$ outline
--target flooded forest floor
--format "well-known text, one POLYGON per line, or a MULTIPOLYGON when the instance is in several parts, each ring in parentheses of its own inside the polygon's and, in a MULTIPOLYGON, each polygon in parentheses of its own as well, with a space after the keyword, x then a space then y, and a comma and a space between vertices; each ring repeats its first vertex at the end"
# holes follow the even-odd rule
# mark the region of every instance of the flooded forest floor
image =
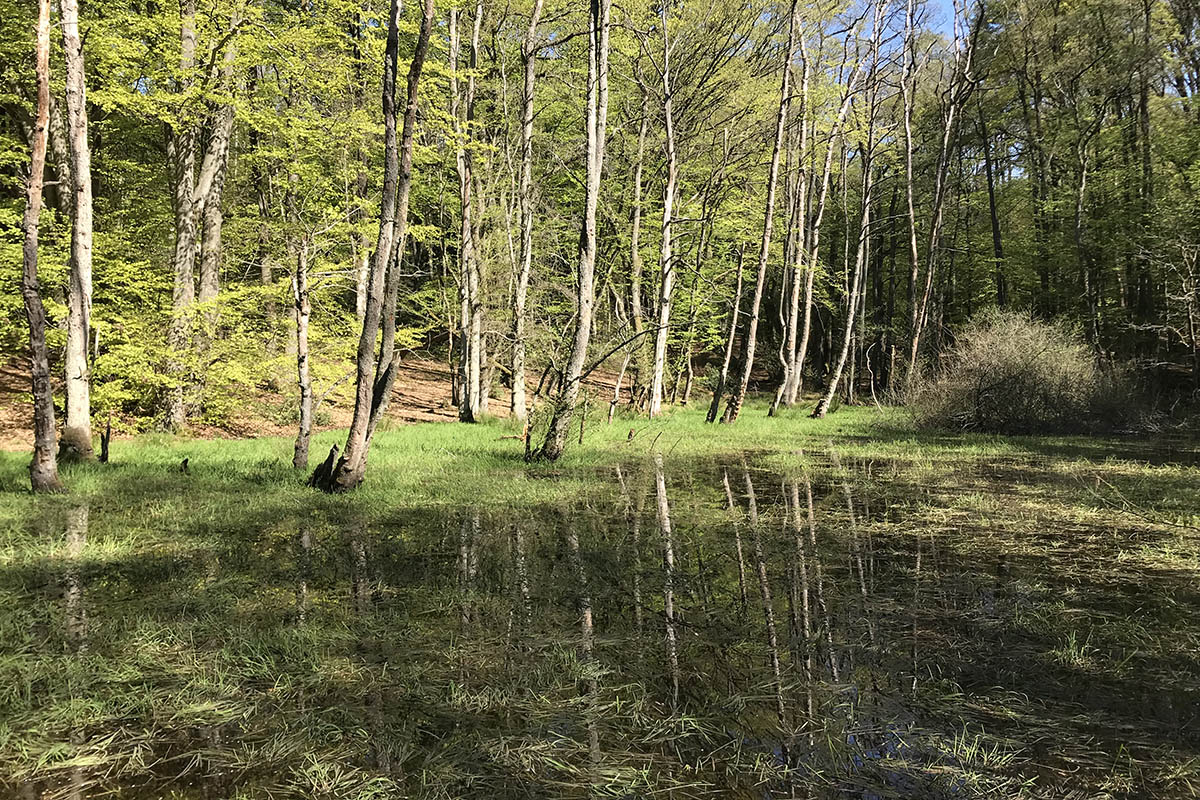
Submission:
MULTIPOLYGON (((654 421, 593 413, 566 456, 556 464, 525 464, 518 428, 500 420, 473 426, 428 423, 378 433, 363 488, 341 497, 315 493, 291 467, 289 439, 187 440, 148 435, 115 443, 111 464, 66 467, 66 495, 28 495, 27 453, 0 453, 0 797, 356 798, 723 797, 750 798, 1179 798, 1200 796, 1200 445, 1168 439, 942 436, 914 433, 901 412, 846 407, 822 421, 752 405, 735 426, 705 426, 702 410, 678 410, 654 421)), ((314 461, 341 437, 332 430, 315 437, 314 461)))

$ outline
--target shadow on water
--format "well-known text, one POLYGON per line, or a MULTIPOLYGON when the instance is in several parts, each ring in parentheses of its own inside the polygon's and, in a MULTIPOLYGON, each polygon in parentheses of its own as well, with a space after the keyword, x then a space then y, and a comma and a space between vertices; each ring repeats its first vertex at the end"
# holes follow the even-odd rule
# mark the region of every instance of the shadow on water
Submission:
POLYGON ((404 509, 371 522, 340 518, 331 505, 245 503, 220 524, 161 519, 131 523, 128 513, 101 504, 59 506, 29 523, 0 572, 4 727, 0 766, 5 792, 20 797, 385 797, 799 797, 803 798, 1188 797, 1200 789, 1200 605, 1194 563, 1160 564, 1136 555, 1177 544, 1179 535, 1124 514, 1098 520, 1044 502, 1031 517, 1018 508, 1027 486, 1047 479, 1038 466, 1008 460, 961 475, 956 491, 884 461, 851 462, 829 452, 787 476, 756 467, 752 457, 671 474, 658 459, 628 463, 595 476, 606 491, 559 507, 404 509), (991 500, 985 515, 955 500, 964 487, 991 500))

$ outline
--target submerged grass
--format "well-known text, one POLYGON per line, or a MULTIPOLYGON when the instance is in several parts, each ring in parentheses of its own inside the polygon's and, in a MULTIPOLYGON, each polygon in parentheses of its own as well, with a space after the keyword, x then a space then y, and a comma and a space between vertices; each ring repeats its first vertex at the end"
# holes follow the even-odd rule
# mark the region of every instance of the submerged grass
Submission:
MULTIPOLYGON (((1200 503, 1196 443, 1088 438, 950 437, 917 433, 897 411, 846 407, 825 421, 751 406, 735 426, 710 426, 693 410, 645 419, 588 420, 583 436, 557 464, 527 463, 508 424, 410 426, 378 433, 364 486, 341 497, 316 493, 290 465, 290 440, 213 441, 149 435, 115 444, 112 464, 65 467, 65 495, 30 496, 23 454, 0 454, 0 786, 27 783, 49 797, 119 787, 127 794, 188 796, 200 785, 225 796, 378 797, 597 795, 756 796, 806 787, 816 796, 1048 796, 1074 781, 1109 797, 1184 797, 1200 783, 1200 742, 1185 727, 1200 684, 1200 503), (652 453, 662 454, 676 541, 674 585, 682 700, 671 703, 664 644, 663 535, 655 504, 652 453), (796 538, 787 488, 794 477, 814 492, 812 547, 796 538), (759 557, 771 591, 780 673, 773 674, 756 563, 759 557), (800 552, 809 582, 824 559, 825 596, 805 582, 803 597, 815 620, 801 625, 800 552), (754 483, 760 526, 748 525, 743 467, 754 483), (723 472, 733 477, 737 509, 727 511, 723 472), (741 579, 733 553, 736 530, 747 562, 741 579), (594 634, 580 629, 584 603, 596 618, 594 634), (629 494, 618 490, 614 466, 622 464, 629 494), (776 718, 777 691, 788 713, 776 718)), ((316 437, 315 456, 340 440, 332 431, 316 437)))

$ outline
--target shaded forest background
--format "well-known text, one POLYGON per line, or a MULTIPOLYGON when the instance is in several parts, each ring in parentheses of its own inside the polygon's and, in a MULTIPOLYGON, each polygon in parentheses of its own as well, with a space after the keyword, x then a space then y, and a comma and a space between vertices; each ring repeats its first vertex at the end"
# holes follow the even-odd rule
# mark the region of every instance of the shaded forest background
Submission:
MULTIPOLYGON (((750 384, 785 405, 830 389, 827 402, 897 399, 912 375, 935 370, 967 321, 990 308, 1020 309, 1071 325, 1105 361, 1131 364, 1143 386, 1168 409, 1200 388, 1200 9, 1187 0, 1004 0, 947 9, 917 2, 787 3, 702 0, 687 3, 622 5, 611 10, 608 116, 596 225, 595 324, 588 357, 650 414, 671 403, 708 403, 718 382, 735 383, 749 356, 750 384)), ((90 416, 128 430, 232 425, 250 413, 283 425, 298 419, 297 325, 302 315, 318 427, 352 402, 352 372, 379 223, 386 144, 380 106, 389 8, 377 2, 248 0, 170 3, 98 0, 79 6, 94 233, 89 326, 74 371, 90 384, 90 416)), ((408 229, 391 268, 398 278, 396 347, 445 366, 445 400, 465 419, 499 411, 526 415, 510 387, 527 386, 531 406, 552 391, 568 357, 577 316, 576 255, 585 194, 589 8, 571 2, 438 2, 418 95, 408 229), (528 140, 521 133, 529 73, 535 78, 528 140), (527 258, 528 296, 518 301, 527 258)), ((34 118, 33 2, 0 0, 0 345, 12 386, 20 389, 28 329, 21 308, 21 224, 34 118)), ((63 43, 57 26, 51 39, 51 109, 39 261, 53 371, 61 381, 67 364, 74 200, 63 43)), ((398 8, 399 95, 416 39, 421 8, 398 8)))

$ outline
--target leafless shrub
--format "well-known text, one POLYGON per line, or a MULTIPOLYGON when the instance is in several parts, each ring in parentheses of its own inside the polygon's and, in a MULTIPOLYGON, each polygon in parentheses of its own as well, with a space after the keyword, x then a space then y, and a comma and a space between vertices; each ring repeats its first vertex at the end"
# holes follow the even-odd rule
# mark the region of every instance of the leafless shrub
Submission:
POLYGON ((1139 405, 1133 400, 1132 383, 1125 370, 1101 365, 1089 345, 1066 323, 1041 321, 1024 312, 992 311, 979 316, 964 330, 935 375, 919 380, 906 399, 919 428, 1021 434, 1112 430, 1129 424, 1139 405))

